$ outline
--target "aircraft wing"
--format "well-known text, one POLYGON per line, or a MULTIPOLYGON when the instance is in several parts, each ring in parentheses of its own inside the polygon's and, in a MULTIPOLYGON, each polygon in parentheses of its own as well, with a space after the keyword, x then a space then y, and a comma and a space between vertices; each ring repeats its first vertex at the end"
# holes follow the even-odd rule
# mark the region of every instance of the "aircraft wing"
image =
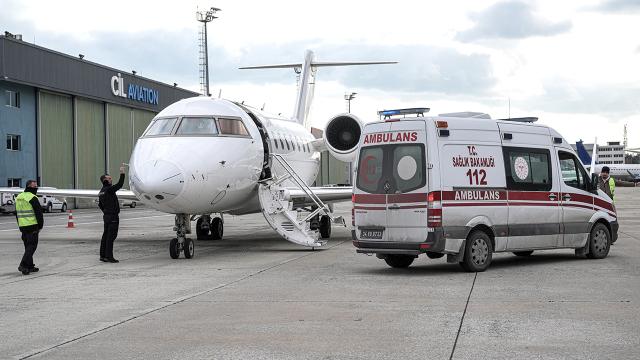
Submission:
MULTIPOLYGON (((65 197, 88 198, 98 198, 99 190, 71 189, 48 189, 38 188, 38 195, 46 195, 58 197, 65 197)), ((120 190, 116 193, 119 199, 128 200, 139 200, 132 191, 128 190, 120 190)), ((10 187, 12 188, 4 187, 5 188, 0 187, 0 193, 8 193, 19 194, 25 190, 22 188, 10 187)))
POLYGON ((323 152, 328 150, 326 144, 324 140, 324 138, 319 138, 314 140, 310 143, 314 151, 323 152))
MULTIPOLYGON (((330 203, 335 202, 350 201, 352 197, 352 186, 336 186, 334 187, 310 187, 314 194, 316 195, 324 202, 330 203)), ((313 202, 309 196, 302 190, 298 188, 289 188, 287 191, 294 204, 294 208, 311 205, 313 205, 313 202)))

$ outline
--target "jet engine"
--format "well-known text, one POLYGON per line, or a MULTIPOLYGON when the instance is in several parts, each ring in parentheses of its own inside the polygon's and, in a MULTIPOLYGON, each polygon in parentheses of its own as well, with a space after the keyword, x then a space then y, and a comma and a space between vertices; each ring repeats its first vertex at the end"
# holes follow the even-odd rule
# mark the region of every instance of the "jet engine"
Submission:
POLYGON ((362 132, 362 123, 355 115, 343 113, 335 116, 328 121, 324 131, 324 140, 328 150, 334 157, 341 161, 348 162, 353 161, 357 154, 358 146, 362 132))

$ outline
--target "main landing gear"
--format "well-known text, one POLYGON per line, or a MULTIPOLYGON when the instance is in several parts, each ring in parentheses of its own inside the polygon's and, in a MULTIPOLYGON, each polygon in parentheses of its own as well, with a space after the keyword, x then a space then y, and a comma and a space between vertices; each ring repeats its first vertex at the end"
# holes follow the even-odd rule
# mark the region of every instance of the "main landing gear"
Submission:
POLYGON ((212 217, 211 215, 201 215, 196 222, 196 234, 198 240, 219 240, 223 238, 224 226, 224 222, 222 214, 219 216, 212 217))
POLYGON ((191 233, 190 224, 190 218, 188 214, 177 214, 175 217, 175 224, 174 229, 177 237, 171 240, 169 248, 170 255, 173 260, 179 258, 181 252, 184 252, 185 258, 189 259, 193 257, 195 253, 195 243, 190 239, 185 236, 191 233))

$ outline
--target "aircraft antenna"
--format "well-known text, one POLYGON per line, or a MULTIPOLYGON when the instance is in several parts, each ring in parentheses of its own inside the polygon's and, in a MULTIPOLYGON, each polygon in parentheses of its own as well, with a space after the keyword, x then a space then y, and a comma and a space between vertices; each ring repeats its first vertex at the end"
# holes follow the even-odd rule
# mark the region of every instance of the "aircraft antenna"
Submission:
POLYGON ((199 66, 200 64, 199 75, 201 88, 201 92, 206 96, 210 96, 209 89, 209 66, 208 55, 207 32, 207 24, 217 18, 216 13, 217 12, 222 10, 218 8, 212 7, 207 11, 196 11, 196 20, 202 23, 202 27, 199 32, 199 66))

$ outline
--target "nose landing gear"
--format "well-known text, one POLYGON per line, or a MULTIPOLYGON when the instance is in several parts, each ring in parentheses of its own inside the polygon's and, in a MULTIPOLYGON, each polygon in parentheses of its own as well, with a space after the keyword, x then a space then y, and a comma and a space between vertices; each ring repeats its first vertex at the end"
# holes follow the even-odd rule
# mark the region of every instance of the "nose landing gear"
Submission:
POLYGON ((176 214, 174 230, 177 237, 171 240, 169 248, 170 257, 173 259, 179 258, 181 252, 184 252, 185 258, 189 259, 193 257, 195 253, 195 244, 192 239, 186 238, 186 234, 191 234, 190 223, 190 218, 188 214, 176 214))

